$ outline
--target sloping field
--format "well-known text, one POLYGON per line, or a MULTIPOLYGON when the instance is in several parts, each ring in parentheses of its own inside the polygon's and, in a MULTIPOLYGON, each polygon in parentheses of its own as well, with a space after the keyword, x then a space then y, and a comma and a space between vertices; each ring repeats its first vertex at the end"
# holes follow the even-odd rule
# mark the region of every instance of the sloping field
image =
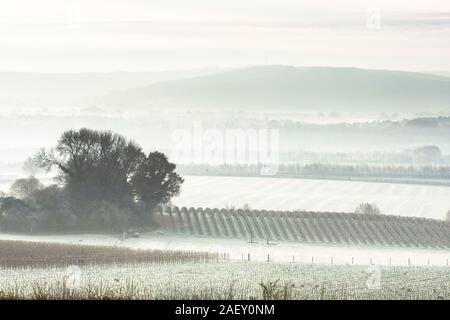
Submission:
POLYGON ((252 209, 265 210, 299 210, 329 212, 352 212, 362 202, 376 203, 381 209, 384 214, 444 219, 446 213, 450 208, 450 187, 440 186, 347 181, 277 178, 229 177, 214 177, 186 176, 181 195, 172 201, 176 206, 222 208, 232 206, 239 208, 247 203, 252 209))
POLYGON ((376 214, 366 214, 322 212, 302 212, 254 210, 238 210, 191 208, 168 207, 159 209, 155 217, 162 228, 169 231, 194 235, 220 237, 241 238, 250 240, 285 241, 297 241, 301 242, 382 246, 396 246, 426 248, 450 248, 450 223, 445 221, 431 219, 391 216, 376 214))

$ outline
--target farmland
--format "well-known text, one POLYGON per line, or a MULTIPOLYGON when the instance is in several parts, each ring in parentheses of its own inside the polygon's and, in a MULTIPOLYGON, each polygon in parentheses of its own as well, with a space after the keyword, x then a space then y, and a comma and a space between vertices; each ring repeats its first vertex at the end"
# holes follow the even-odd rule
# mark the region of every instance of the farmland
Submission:
POLYGON ((240 209, 195 208, 161 207, 155 213, 154 217, 163 230, 191 234, 211 236, 241 238, 252 240, 256 239, 296 241, 314 243, 335 243, 413 247, 444 248, 450 248, 450 223, 446 221, 431 219, 404 217, 376 214, 292 211, 275 211, 240 209))
MULTIPOLYGON (((369 182, 310 179, 300 179, 261 177, 226 177, 204 176, 185 176, 185 181, 181 195, 173 199, 173 203, 178 206, 219 208, 230 207, 239 208, 247 204, 253 209, 266 210, 297 210, 339 212, 353 212, 357 205, 363 202, 376 203, 385 214, 442 219, 450 208, 450 187, 442 186, 369 182)), ((6 179, 0 180, 0 191, 7 192, 14 179, 6 179)), ((46 175, 41 181, 45 184, 54 182, 46 175)))
POLYGON ((219 208, 230 207, 239 208, 247 204, 253 209, 266 210, 297 210, 339 212, 353 212, 357 205, 363 202, 376 203, 384 214, 444 219, 446 213, 450 208, 450 188, 443 186, 417 185, 369 182, 305 179, 240 177, 214 177, 186 176, 181 196, 173 199, 173 203, 178 206, 219 208))
POLYGON ((356 265, 366 265, 371 262, 378 265, 389 266, 406 266, 410 265, 419 266, 447 266, 450 261, 450 250, 435 249, 357 245, 322 244, 278 241, 267 244, 266 241, 256 241, 252 243, 243 239, 205 237, 153 232, 143 233, 140 238, 131 238, 120 242, 117 237, 113 235, 85 234, 62 234, 34 235, 8 234, 0 233, 0 239, 4 240, 25 241, 29 243, 49 243, 94 246, 166 251, 187 251, 206 252, 224 254, 231 260, 248 260, 249 253, 251 261, 257 261, 266 262, 268 255, 271 262, 283 263, 292 261, 306 263, 313 261, 320 264, 330 264, 332 258, 335 265, 345 265, 354 263, 356 265))
POLYGON ((233 216, 224 228, 219 228, 217 223, 208 225, 218 232, 207 233, 206 221, 212 222, 211 216, 196 224, 192 222, 203 214, 184 208, 181 220, 175 226, 142 233, 139 238, 122 239, 114 234, 0 234, 0 298, 7 299, 450 299, 449 252, 446 245, 436 243, 447 239, 435 226, 445 225, 445 221, 389 217, 389 213, 408 216, 432 217, 442 219, 447 208, 450 189, 445 187, 355 182, 268 178, 187 177, 184 192, 173 200, 175 204, 185 203, 188 207, 206 205, 216 206, 230 212, 248 203, 254 213, 257 208, 268 209, 263 215, 276 214, 268 218, 273 224, 260 224, 250 238, 243 217, 233 216), (363 229, 359 229, 358 219, 371 219, 338 212, 351 211, 362 201, 376 202, 385 214, 380 219, 394 219, 391 224, 396 228, 406 222, 405 227, 427 236, 424 243, 419 238, 412 246, 407 238, 413 236, 409 229, 397 234, 390 231, 379 241, 360 241, 359 233, 369 232, 374 240, 389 230, 365 220, 363 229), (335 221, 325 212, 313 216, 303 208, 322 210, 330 207, 339 216, 347 216, 357 233, 341 232, 337 229, 316 229, 324 222, 335 221), (223 232, 230 227, 232 219, 238 219, 241 223, 233 222, 237 234, 226 236, 223 232), (315 229, 309 230, 297 227, 306 220, 314 222, 315 229), (277 211, 283 209, 301 212, 296 218, 277 211), (368 287, 369 281, 379 276, 379 287, 368 287), (77 283, 75 287, 66 279, 73 279, 73 269, 77 272, 77 283), (180 226, 191 228, 185 232, 177 230, 180 226), (308 239, 315 233, 320 239, 308 239), (315 218, 325 219, 316 225, 315 218), (185 223, 189 217, 191 223, 185 223))
POLYGON ((334 265, 295 263, 232 261, 222 259, 200 262, 162 262, 144 263, 128 262, 119 264, 111 263, 81 266, 78 270, 77 286, 68 286, 67 280, 72 269, 59 266, 35 267, 2 267, 0 271, 0 298, 17 299, 176 299, 450 299, 450 274, 447 267, 383 267, 379 269, 366 266, 334 265), (375 287, 369 284, 375 278, 375 287))
POLYGON ((143 250, 133 250, 129 248, 120 248, 108 246, 87 246, 70 244, 14 241, 6 241, 2 240, 0 243, 0 267, 14 268, 21 267, 42 267, 78 265, 89 265, 115 263, 152 263, 150 262, 165 263, 184 262, 188 261, 200 262, 213 259, 217 259, 217 255, 210 253, 183 251, 143 250))

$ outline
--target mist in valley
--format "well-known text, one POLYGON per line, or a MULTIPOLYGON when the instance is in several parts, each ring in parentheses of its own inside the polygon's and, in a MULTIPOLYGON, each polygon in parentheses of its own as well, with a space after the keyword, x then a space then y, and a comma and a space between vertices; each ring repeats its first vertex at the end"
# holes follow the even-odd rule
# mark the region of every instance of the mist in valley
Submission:
MULTIPOLYGON (((150 299, 231 298, 223 293, 236 281, 247 280, 235 293, 245 299, 298 299, 302 297, 336 299, 412 298, 411 291, 418 292, 416 298, 449 299, 448 268, 450 237, 450 63, 448 4, 440 0, 391 3, 383 0, 378 6, 366 8, 356 1, 348 0, 335 12, 324 0, 309 4, 286 0, 276 7, 274 1, 229 1, 229 5, 196 0, 188 7, 180 1, 164 3, 85 1, 46 1, 25 13, 19 3, 8 1, 0 5, 0 242, 0 298, 35 298, 33 269, 48 283, 46 296, 59 299, 67 293, 57 287, 60 272, 75 265, 83 278, 89 270, 98 275, 94 284, 111 283, 114 290, 97 294, 119 299, 122 285, 131 276, 143 281, 127 297, 150 299), (384 291, 373 291, 363 275, 366 266, 383 268, 380 272, 391 275, 384 291), (335 287, 350 286, 348 296, 317 291, 334 271, 335 287), (300 269, 303 276, 293 292, 272 281, 278 273, 286 281, 300 269), (174 291, 168 281, 172 274, 184 276, 194 264, 198 274, 174 291), (7 284, 12 273, 24 288, 20 297, 7 284), (212 297, 202 291, 208 278, 218 293, 212 297), (259 285, 250 273, 258 269, 263 280, 259 285), (316 287, 308 284, 315 273, 320 274, 316 287), (160 292, 149 293, 146 286, 159 286, 160 292), (270 295, 265 291, 269 283, 276 290, 270 295), (61 268, 51 276, 48 267, 61 268), (135 270, 126 276, 124 267, 135 270), (72 252, 64 260, 61 252, 72 252)), ((88 297, 85 290, 69 291, 73 299, 88 297)))

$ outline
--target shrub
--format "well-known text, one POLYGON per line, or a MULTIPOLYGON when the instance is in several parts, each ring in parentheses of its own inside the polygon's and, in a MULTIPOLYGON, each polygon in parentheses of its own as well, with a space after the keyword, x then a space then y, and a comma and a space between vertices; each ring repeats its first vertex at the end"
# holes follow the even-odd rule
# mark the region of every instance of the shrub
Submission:
POLYGON ((380 209, 376 204, 372 203, 362 203, 356 207, 355 212, 355 213, 362 214, 381 214, 381 210, 380 209))
POLYGON ((125 209, 121 209, 117 204, 109 202, 105 200, 96 204, 86 221, 88 223, 82 227, 93 230, 108 230, 113 232, 118 231, 125 231, 130 217, 130 213, 125 209))
POLYGON ((35 191, 28 200, 39 214, 41 218, 42 229, 48 229, 52 230, 63 229, 70 229, 77 225, 77 218, 71 211, 65 190, 56 185, 52 185, 35 191))
POLYGON ((2 199, 0 207, 0 224, 1 230, 5 230, 27 232, 32 231, 36 221, 36 216, 32 214, 34 213, 34 209, 28 204, 23 200, 12 197, 8 197, 2 199))
POLYGON ((4 230, 26 232, 32 232, 36 230, 44 231, 55 230, 66 230, 74 227, 77 223, 76 217, 71 211, 64 190, 56 185, 52 185, 48 187, 37 188, 24 199, 20 199, 13 197, 2 198, 0 209, 1 228, 4 230))
POLYGON ((23 199, 31 197, 34 192, 43 188, 43 186, 40 182, 39 180, 32 176, 31 176, 27 178, 18 179, 11 185, 10 189, 10 193, 14 196, 18 198, 23 199))

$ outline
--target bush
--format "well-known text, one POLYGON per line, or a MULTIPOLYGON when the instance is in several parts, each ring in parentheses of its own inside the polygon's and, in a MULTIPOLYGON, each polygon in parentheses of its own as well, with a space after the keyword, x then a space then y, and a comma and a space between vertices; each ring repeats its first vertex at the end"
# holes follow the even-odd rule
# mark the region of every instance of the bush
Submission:
POLYGON ((355 213, 362 214, 381 214, 381 210, 380 209, 376 204, 372 203, 361 203, 360 206, 359 204, 355 210, 355 213))
POLYGON ((23 200, 12 197, 8 197, 6 198, 2 198, 0 206, 0 227, 2 231, 6 231, 32 232, 37 220, 37 218, 32 207, 23 200))
POLYGON ((77 216, 72 210, 69 197, 66 190, 56 185, 52 185, 36 189, 27 197, 23 199, 12 197, 0 197, 0 230, 7 231, 21 232, 50 231, 85 230, 99 232, 103 231, 112 232, 121 232, 126 231, 128 227, 145 226, 150 225, 154 223, 147 209, 136 206, 133 208, 125 207, 121 207, 116 203, 106 200, 90 202, 84 205, 87 210, 84 216, 77 216))
POLYGON ((77 218, 71 211, 65 190, 56 185, 52 185, 35 191, 28 200, 39 214, 42 218, 42 222, 46 224, 41 226, 44 229, 55 230, 62 229, 64 230, 74 228, 77 224, 77 218))
POLYGON ((92 211, 86 220, 86 225, 82 225, 82 227, 87 229, 94 230, 108 230, 114 232, 118 231, 122 232, 126 230, 130 217, 130 213, 125 209, 121 209, 117 204, 109 202, 104 200, 96 204, 92 211))
POLYGON ((43 186, 40 182, 39 180, 32 176, 28 177, 30 178, 18 179, 11 185, 10 189, 10 193, 14 196, 18 198, 23 199, 31 197, 34 192, 43 188, 43 186))
POLYGON ((56 185, 52 185, 47 187, 37 188, 26 197, 22 199, 11 197, 3 198, 1 202, 0 211, 1 226, 2 230, 28 232, 32 232, 36 230, 42 231, 65 230, 73 228, 77 225, 77 217, 71 211, 64 190, 56 185))

